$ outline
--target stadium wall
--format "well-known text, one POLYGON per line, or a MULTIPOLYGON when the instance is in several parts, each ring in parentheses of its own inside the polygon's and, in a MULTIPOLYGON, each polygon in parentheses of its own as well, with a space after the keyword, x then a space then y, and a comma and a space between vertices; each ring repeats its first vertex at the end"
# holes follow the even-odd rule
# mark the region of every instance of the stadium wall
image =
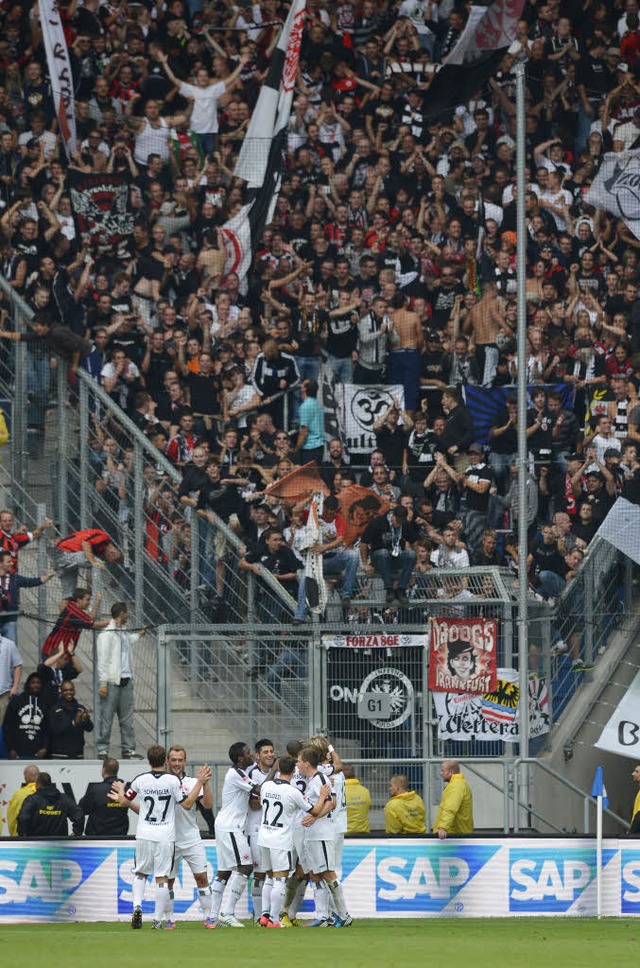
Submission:
MULTIPOLYGON (((397 839, 349 839, 345 844, 342 869, 344 889, 351 914, 356 918, 441 917, 516 917, 537 915, 588 916, 596 915, 596 850, 593 838, 510 839, 507 843, 503 837, 453 839, 442 842, 431 838, 397 839)), ((53 841, 27 842, 0 840, 0 923, 23 922, 128 921, 132 908, 131 889, 134 841, 53 841)), ((607 916, 640 916, 640 843, 610 839, 603 845, 603 913, 607 916)), ((200 919, 194 880, 183 864, 175 884, 175 911, 177 919, 200 919)), ((216 867, 215 842, 205 843, 212 870, 216 867)), ((152 889, 145 904, 145 915, 152 916, 152 889)), ((238 916, 247 918, 246 893, 238 916)), ((313 903, 306 899, 301 914, 311 913, 313 903)))

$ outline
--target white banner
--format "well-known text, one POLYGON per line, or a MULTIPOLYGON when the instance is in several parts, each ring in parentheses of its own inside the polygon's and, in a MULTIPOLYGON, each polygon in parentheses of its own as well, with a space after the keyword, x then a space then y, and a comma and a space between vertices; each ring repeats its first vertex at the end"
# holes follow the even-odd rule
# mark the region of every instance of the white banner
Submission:
MULTIPOLYGON (((401 918, 540 917, 594 917, 596 913, 596 851, 594 838, 506 838, 502 835, 488 838, 438 838, 346 839, 342 861, 342 884, 348 908, 354 918, 401 918)), ((128 922, 131 918, 134 842, 68 840, 43 843, 6 841, 0 844, 0 924, 19 923, 128 922)), ((640 853, 637 840, 607 839, 603 843, 602 899, 604 916, 628 918, 640 915, 640 853)), ((194 877, 182 861, 174 887, 176 921, 201 920, 194 877)), ((147 925, 153 915, 153 884, 148 884, 142 913, 147 925)), ((217 866, 214 841, 204 842, 210 876, 217 866)), ((302 919, 314 917, 311 884, 299 915, 302 919)), ((248 918, 246 892, 238 907, 238 917, 248 918)))
POLYGON ((617 153, 607 153, 586 197, 584 202, 597 208, 603 209, 622 219, 633 234, 640 239, 640 150, 630 150, 617 153))
POLYGON ((640 760, 640 672, 638 672, 612 715, 603 730, 598 740, 594 745, 600 749, 634 759, 634 761, 640 760))
POLYGON ((640 507, 624 498, 620 497, 615 503, 598 529, 597 535, 607 541, 632 560, 640 565, 640 507))
POLYGON ((66 39, 55 0, 40 0, 40 21, 50 77, 53 99, 61 135, 68 157, 77 148, 75 113, 74 86, 66 39))
POLYGON ((364 649, 395 648, 408 647, 428 648, 429 640, 429 634, 412 634, 376 633, 374 634, 327 634, 322 636, 322 644, 324 648, 341 648, 364 649))
MULTIPOLYGON (((519 719, 518 715, 519 693, 517 671, 510 669, 498 669, 498 684, 495 692, 478 695, 472 693, 432 692, 438 723, 438 738, 465 742, 471 739, 510 742, 519 742, 519 719)), ((549 700, 546 679, 529 680, 529 735, 530 740, 549 731, 550 727, 549 700)))
POLYGON ((352 384, 338 384, 335 388, 335 396, 342 438, 345 446, 351 454, 370 454, 376 447, 376 439, 373 430, 374 424, 393 402, 394 397, 398 402, 400 407, 404 409, 404 389, 402 385, 378 385, 364 386, 352 384))

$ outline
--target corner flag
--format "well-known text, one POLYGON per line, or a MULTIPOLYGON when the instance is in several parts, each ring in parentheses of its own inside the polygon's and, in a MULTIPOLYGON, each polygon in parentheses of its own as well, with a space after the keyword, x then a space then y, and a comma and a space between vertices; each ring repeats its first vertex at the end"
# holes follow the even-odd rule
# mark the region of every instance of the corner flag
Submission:
POLYGON ((606 809, 609 803, 606 788, 604 784, 603 773, 603 767, 597 766, 591 792, 591 796, 595 798, 601 795, 602 799, 603 808, 606 809))

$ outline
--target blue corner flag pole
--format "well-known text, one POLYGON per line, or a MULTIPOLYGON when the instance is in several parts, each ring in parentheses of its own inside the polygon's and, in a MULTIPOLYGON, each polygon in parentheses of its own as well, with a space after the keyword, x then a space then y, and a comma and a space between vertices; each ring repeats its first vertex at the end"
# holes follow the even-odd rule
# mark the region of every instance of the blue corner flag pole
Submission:
POLYGON ((603 818, 603 808, 606 809, 608 805, 608 799, 603 777, 603 767, 597 766, 595 774, 591 794, 597 801, 597 822, 596 845, 596 878, 597 916, 600 920, 602 916, 602 862, 603 818))

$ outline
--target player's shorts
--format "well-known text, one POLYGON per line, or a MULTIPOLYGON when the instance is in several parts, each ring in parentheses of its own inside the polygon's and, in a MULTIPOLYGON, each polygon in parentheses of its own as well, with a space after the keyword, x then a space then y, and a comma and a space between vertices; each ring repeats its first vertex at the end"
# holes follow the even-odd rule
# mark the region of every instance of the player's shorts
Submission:
POLYGON ((243 866, 251 866, 251 849, 245 835, 240 831, 229 832, 223 831, 216 831, 216 843, 217 865, 218 871, 228 871, 243 866))
POLYGON ((266 869, 262 865, 262 856, 261 849, 258 845, 258 830, 248 835, 248 840, 251 852, 251 857, 253 865, 255 871, 262 872, 266 869))
POLYGON ((334 842, 321 840, 315 841, 306 840, 306 850, 307 858, 311 871, 315 874, 319 874, 329 871, 335 871, 335 851, 334 842))
POLYGON ((311 870, 306 849, 305 828, 300 826, 293 829, 293 861, 294 865, 299 864, 305 874, 311 870))
POLYGON ((265 871, 287 871, 289 872, 293 870, 293 859, 292 852, 281 848, 276 848, 260 847, 261 855, 261 865, 260 870, 265 871))
POLYGON ((157 877, 169 877, 173 868, 175 847, 174 841, 157 842, 144 839, 136 839, 135 848, 134 871, 137 874, 153 875, 157 877))
POLYGON ((200 842, 189 846, 181 847, 176 845, 173 865, 170 877, 174 879, 177 875, 181 859, 185 859, 184 860, 194 874, 206 873, 208 868, 204 845, 200 842))

